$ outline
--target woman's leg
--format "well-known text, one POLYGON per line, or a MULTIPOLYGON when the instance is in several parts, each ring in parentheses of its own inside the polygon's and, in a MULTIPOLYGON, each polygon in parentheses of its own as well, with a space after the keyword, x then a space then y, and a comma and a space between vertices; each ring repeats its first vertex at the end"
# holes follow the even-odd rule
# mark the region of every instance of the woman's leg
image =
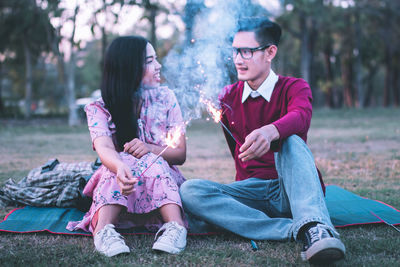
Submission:
POLYGON ((171 203, 168 204, 164 205, 159 209, 159 210, 164 222, 170 222, 174 221, 183 226, 185 225, 183 221, 181 208, 180 207, 179 205, 171 203))
POLYGON ((186 245, 187 230, 185 227, 182 217, 181 209, 179 205, 171 203, 162 206, 159 211, 165 224, 160 228, 156 235, 156 240, 153 245, 152 249, 166 252, 168 253, 177 254, 181 252, 185 249, 186 245), (159 233, 163 233, 160 236, 159 233))
POLYGON ((92 219, 92 224, 94 243, 96 250, 108 257, 111 257, 123 253, 129 253, 130 251, 129 247, 125 243, 122 236, 115 230, 114 224, 117 222, 119 214, 123 206, 114 204, 110 204, 101 207, 95 214, 92 219))
POLYGON ((92 222, 93 235, 95 235, 99 230, 103 229, 105 225, 110 224, 115 224, 117 221, 119 215, 123 207, 124 206, 118 205, 113 204, 111 205, 106 205, 100 208, 93 217, 92 222))

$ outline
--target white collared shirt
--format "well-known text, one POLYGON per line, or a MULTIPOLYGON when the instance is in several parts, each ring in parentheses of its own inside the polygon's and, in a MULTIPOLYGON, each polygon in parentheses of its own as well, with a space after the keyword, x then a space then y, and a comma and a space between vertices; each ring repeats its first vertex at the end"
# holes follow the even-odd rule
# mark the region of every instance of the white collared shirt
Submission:
POLYGON ((271 68, 268 76, 265 80, 260 86, 257 90, 254 90, 248 85, 247 80, 244 84, 244 88, 242 98, 242 103, 244 103, 250 94, 251 98, 255 98, 261 95, 265 100, 269 102, 273 91, 276 84, 279 78, 271 68))

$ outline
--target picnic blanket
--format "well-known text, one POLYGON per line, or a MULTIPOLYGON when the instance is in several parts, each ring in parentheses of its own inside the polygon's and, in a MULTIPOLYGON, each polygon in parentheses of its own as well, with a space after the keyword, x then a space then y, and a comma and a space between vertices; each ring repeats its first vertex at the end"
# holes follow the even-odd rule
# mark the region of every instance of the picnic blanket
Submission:
MULTIPOLYGON (((332 222, 337 227, 343 227, 355 225, 382 223, 396 225, 400 224, 400 211, 389 205, 382 202, 361 197, 338 186, 334 185, 329 185, 326 189, 326 201, 332 222)), ((71 232, 65 229, 68 222, 82 219, 84 213, 75 208, 41 207, 35 207, 27 206, 22 208, 18 208, 10 212, 0 224, 0 231, 18 233, 28 233, 45 231, 56 234, 83 235, 91 236, 91 234, 83 231, 77 231, 71 232)), ((151 234, 143 228, 135 228, 137 229, 119 230, 124 234, 151 234)), ((200 233, 194 229, 192 230, 198 234, 200 233)))

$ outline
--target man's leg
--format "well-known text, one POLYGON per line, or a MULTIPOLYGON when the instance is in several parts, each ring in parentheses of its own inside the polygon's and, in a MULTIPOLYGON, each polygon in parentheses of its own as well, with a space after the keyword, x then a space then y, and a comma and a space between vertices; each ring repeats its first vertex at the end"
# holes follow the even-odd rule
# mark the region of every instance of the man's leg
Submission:
POLYGON ((321 186, 313 157, 311 152, 303 140, 296 135, 288 137, 283 143, 281 150, 275 154, 276 166, 280 178, 281 197, 281 201, 288 201, 293 219, 293 223, 290 232, 295 239, 301 239, 305 244, 302 255, 303 259, 318 261, 327 261, 340 259, 344 256, 345 250, 343 243, 337 238, 338 234, 335 230, 331 222, 324 198, 321 186))
POLYGON ((263 180, 255 178, 245 180, 226 185, 206 180, 188 180, 181 186, 180 191, 184 209, 189 215, 193 215, 197 218, 210 224, 247 238, 259 240, 287 240, 291 234, 290 230, 292 223, 292 219, 288 218, 271 218, 266 214, 271 190, 270 185, 272 180, 263 180))

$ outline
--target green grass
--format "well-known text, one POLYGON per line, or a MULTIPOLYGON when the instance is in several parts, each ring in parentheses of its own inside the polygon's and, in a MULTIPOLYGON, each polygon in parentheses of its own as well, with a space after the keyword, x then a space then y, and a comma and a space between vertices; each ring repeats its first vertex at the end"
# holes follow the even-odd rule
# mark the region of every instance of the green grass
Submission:
MULTIPOLYGON (((170 255, 151 252, 153 236, 126 236, 127 243, 132 249, 132 253, 110 259, 95 253, 92 239, 88 237, 59 236, 48 234, 12 234, 0 233, 0 266, 187 266, 268 266, 307 265, 302 262, 299 255, 302 246, 294 242, 284 242, 258 241, 259 251, 253 252, 249 241, 233 235, 201 236, 189 236, 187 250, 181 255, 170 255)), ((383 201, 399 209, 400 205, 400 109, 332 110, 315 110, 308 141, 318 166, 322 173, 326 184, 336 184, 362 196, 383 201)), ((64 162, 91 161, 97 156, 91 149, 90 139, 86 126, 71 128, 65 126, 65 121, 57 119, 28 122, 5 120, 0 121, 0 185, 9 178, 18 180, 27 174, 29 170, 55 157, 64 162)), ((228 183, 233 181, 234 173, 234 165, 219 126, 204 120, 193 121, 187 132, 188 142, 188 154, 186 163, 180 168, 187 179, 202 178, 228 183)), ((387 225, 370 225, 338 229, 347 250, 346 258, 335 265, 339 266, 396 266, 400 260, 400 234, 387 225)), ((0 216, 6 215, 13 207, 0 208, 0 216)))

